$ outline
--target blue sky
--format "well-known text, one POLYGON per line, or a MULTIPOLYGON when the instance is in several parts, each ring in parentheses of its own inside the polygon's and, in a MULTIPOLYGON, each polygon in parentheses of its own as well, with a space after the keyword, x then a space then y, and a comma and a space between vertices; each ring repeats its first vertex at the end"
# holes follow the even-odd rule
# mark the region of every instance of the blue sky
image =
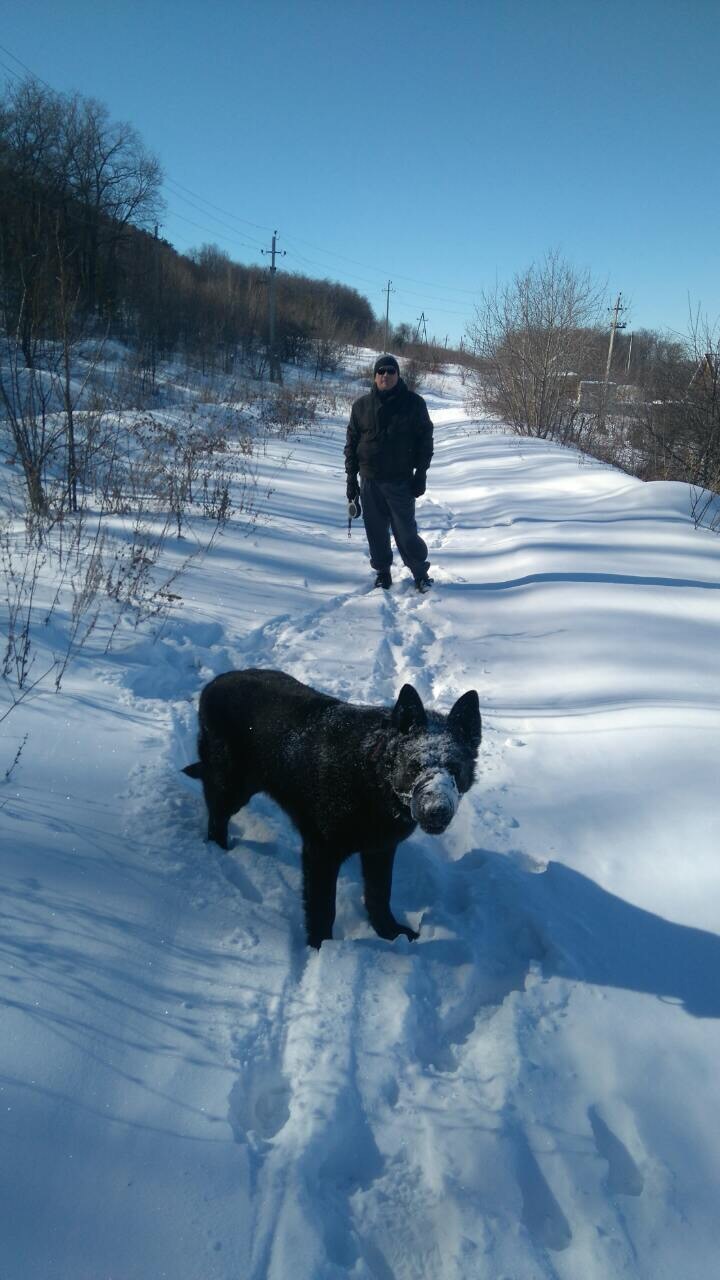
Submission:
POLYGON ((0 75, 7 81, 24 72, 19 60, 56 90, 76 90, 106 102, 114 118, 131 121, 160 160, 168 178, 162 234, 181 250, 213 240, 240 262, 265 263, 259 252, 277 227, 287 269, 340 280, 365 293, 378 313, 384 312, 383 286, 392 279, 391 319, 414 324, 424 311, 431 334, 458 341, 481 293, 554 249, 624 296, 630 326, 687 331, 688 298, 714 321, 720 314, 720 172, 716 147, 720 58, 717 35, 719 0, 448 0, 444 3, 317 0, 118 1, 106 6, 90 0, 27 0, 24 5, 5 5, 0 30, 0 75))

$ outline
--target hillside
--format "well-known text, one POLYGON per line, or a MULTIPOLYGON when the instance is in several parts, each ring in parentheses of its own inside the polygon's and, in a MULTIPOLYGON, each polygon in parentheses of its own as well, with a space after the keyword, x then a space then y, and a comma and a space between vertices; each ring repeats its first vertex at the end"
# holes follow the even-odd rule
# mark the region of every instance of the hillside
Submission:
MULTIPOLYGON (((202 564, 190 565, 175 589, 181 598, 162 627, 122 625, 108 654, 102 618, 65 678, 63 690, 23 702, 0 726, 3 921, 2 1280, 448 1280, 610 1280, 708 1280, 716 1266, 720 1156, 714 1130, 720 1103, 720 870, 717 858, 717 762, 720 752, 718 539, 692 527, 685 485, 642 482, 556 446, 503 434, 497 423, 468 421, 453 371, 422 386, 436 427, 436 454, 418 516, 431 548, 435 589, 419 598, 399 565, 391 593, 373 592, 361 529, 347 537, 342 461, 345 409, 323 415, 312 432, 270 442, 256 461, 262 518, 229 524, 202 564), (391 703, 405 680, 442 711, 469 687, 478 689, 484 728, 477 782, 444 837, 415 834, 398 853, 393 902, 420 932, 418 943, 379 941, 365 920, 356 859, 341 871, 335 940, 311 954, 303 943, 298 836, 272 802, 258 797, 234 821, 231 854, 205 844, 201 790, 179 770, 195 756, 197 694, 214 674, 241 666, 272 666, 355 703, 391 703)), ((53 630, 38 633, 39 663, 51 658, 53 630)), ((181 538, 166 553, 183 560, 181 538)))

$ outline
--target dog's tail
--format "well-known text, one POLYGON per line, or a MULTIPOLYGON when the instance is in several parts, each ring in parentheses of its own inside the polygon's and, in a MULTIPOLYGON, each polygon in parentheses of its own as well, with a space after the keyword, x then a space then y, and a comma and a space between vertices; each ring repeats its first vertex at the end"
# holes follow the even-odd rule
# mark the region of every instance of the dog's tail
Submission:
POLYGON ((182 772, 189 776, 189 777, 202 780, 204 775, 203 767, 200 760, 182 768, 182 772))

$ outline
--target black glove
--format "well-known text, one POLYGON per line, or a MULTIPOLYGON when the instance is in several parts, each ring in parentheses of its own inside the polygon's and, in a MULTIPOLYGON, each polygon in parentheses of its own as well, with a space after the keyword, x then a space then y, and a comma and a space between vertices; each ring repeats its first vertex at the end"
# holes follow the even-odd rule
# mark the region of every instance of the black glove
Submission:
POLYGON ((352 502, 358 498, 360 491, 358 481, 356 476, 348 475, 347 480, 346 493, 348 502, 352 502))
POLYGON ((411 489, 414 497, 418 498, 424 494, 426 490, 426 471, 422 470, 416 470, 411 481, 411 489))

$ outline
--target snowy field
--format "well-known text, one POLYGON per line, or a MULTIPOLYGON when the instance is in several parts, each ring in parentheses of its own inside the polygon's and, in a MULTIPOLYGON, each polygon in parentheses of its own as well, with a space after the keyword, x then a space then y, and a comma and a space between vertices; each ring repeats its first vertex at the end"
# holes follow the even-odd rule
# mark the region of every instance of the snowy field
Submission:
POLYGON ((158 636, 126 628, 106 656, 100 627, 67 675, 63 691, 23 703, 0 726, 0 777, 23 750, 0 790, 2 841, 2 976, 0 1260, 1 1280, 288 1280, 710 1280, 720 1249, 720 879, 718 797, 720 746, 720 540, 693 527, 682 485, 640 482, 550 444, 510 437, 466 419, 459 379, 435 378, 427 400, 436 426, 436 454, 418 519, 430 545, 435 589, 422 598, 399 563, 391 593, 373 592, 361 529, 347 539, 342 461, 344 417, 326 418, 314 433, 271 444, 258 463, 267 520, 249 530, 234 524, 177 587, 183 598, 158 636), (469 687, 479 691, 484 730, 477 781, 444 837, 415 834, 398 852, 393 905, 421 934, 418 943, 379 941, 364 917, 356 858, 341 870, 335 940, 311 954, 304 945, 297 836, 281 812, 261 796, 234 820, 232 853, 205 844, 201 789, 179 770, 194 758, 197 693, 213 675, 238 666, 278 667, 329 693, 361 703, 391 703, 406 680, 441 711, 469 687))

